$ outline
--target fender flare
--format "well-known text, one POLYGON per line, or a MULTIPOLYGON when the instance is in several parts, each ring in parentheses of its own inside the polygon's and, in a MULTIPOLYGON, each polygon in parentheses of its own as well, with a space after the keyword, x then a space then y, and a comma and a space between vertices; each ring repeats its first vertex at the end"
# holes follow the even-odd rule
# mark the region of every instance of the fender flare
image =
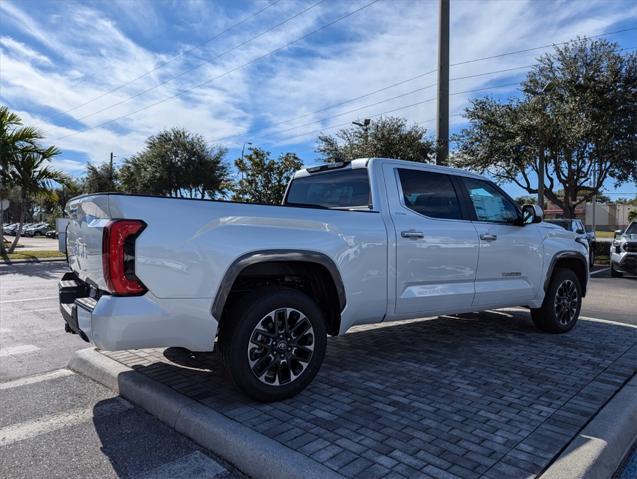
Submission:
POLYGON ((255 264, 267 262, 310 262, 318 264, 326 268, 333 280, 335 285, 339 301, 339 310, 341 311, 345 308, 346 302, 345 288, 339 271, 332 259, 322 253, 307 250, 279 249, 275 250, 268 250, 254 251, 243 255, 236 259, 227 269, 222 279, 215 298, 212 309, 212 313, 215 319, 219 320, 229 294, 235 281, 242 271, 247 267, 255 264))
POLYGON ((586 274, 585 282, 581 285, 582 289, 582 295, 585 296, 586 292, 589 272, 588 265, 588 259, 581 253, 577 251, 571 250, 561 251, 555 254, 552 258, 547 271, 543 287, 545 292, 547 291, 555 266, 559 260, 567 258, 570 259, 575 259, 579 261, 583 264, 586 274))

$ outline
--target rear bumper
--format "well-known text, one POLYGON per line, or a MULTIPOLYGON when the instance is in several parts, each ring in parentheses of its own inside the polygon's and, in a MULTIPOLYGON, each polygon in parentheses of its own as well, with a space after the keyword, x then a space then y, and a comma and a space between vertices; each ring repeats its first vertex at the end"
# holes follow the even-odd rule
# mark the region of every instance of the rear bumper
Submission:
POLYGON ((160 299, 147 292, 144 296, 122 297, 103 295, 98 298, 90 297, 91 289, 75 277, 74 273, 66 273, 60 283, 60 310, 69 329, 100 349, 113 351, 131 349, 163 347, 182 347, 196 351, 212 351, 218 323, 211 315, 212 299, 160 299))

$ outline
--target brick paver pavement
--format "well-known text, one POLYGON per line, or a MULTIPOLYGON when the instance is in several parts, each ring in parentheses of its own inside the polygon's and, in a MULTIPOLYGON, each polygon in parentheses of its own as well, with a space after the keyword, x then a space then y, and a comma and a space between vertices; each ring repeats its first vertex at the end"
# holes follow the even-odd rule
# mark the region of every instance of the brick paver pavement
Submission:
POLYGON ((343 336, 329 339, 325 363, 312 384, 302 393, 290 400, 267 404, 253 402, 235 390, 224 375, 217 353, 193 353, 180 349, 126 351, 105 354, 235 420, 349 477, 421 477, 502 478, 533 477, 541 473, 590 419, 637 370, 637 329, 626 326, 581 320, 575 329, 566 335, 544 334, 535 329, 526 313, 492 312, 481 314, 360 327, 343 336))

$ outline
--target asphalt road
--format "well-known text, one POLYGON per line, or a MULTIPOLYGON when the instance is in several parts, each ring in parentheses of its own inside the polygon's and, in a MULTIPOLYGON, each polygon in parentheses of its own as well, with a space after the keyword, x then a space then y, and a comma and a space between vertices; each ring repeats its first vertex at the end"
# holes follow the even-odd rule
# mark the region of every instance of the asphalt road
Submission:
POLYGON ((65 333, 57 302, 57 282, 66 269, 64 262, 0 266, 0 405, 0 478, 109 478, 113 477, 148 478, 216 478, 241 477, 236 470, 144 411, 135 407, 106 388, 67 369, 66 365, 74 351, 89 346, 77 336, 65 333))
MULTIPOLYGON (((0 402, 3 406, 0 416, 0 477, 14 478, 57 477, 71 478, 106 477, 193 477, 235 477, 238 472, 146 413, 123 400, 104 387, 65 369, 69 359, 75 350, 88 347, 78 336, 65 333, 57 302, 57 282, 66 269, 64 261, 36 264, 0 265, 0 402)), ((598 268, 600 272, 592 275, 588 293, 582 308, 582 316, 633 324, 637 324, 637 278, 610 278, 608 271, 598 268)))
POLYGON ((637 277, 611 278, 608 267, 594 267, 590 280, 587 295, 584 299, 580 316, 609 320, 637 325, 637 277))

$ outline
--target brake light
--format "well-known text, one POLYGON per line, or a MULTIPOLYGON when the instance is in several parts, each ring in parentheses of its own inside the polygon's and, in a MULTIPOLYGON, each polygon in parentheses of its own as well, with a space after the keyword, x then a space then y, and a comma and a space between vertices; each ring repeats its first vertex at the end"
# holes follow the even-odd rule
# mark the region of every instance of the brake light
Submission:
POLYGON ((115 295, 142 295, 148 290, 135 275, 135 240, 146 226, 145 222, 138 220, 113 220, 108 223, 103 230, 102 257, 104 276, 108 289, 115 295))

